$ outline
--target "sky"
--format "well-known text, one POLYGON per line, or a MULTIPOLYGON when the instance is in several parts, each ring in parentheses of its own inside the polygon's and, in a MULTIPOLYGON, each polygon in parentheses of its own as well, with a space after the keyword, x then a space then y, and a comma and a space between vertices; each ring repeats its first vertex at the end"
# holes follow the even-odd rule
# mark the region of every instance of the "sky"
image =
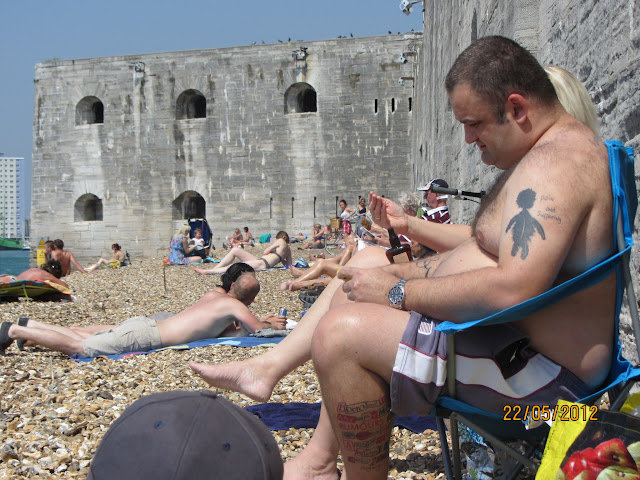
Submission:
POLYGON ((361 37, 422 30, 421 4, 416 5, 412 14, 407 17, 399 8, 400 0, 281 0, 209 1, 193 0, 186 2, 159 0, 111 0, 107 2, 64 0, 55 1, 31 0, 3 0, 0 5, 0 146, 1 153, 31 160, 34 92, 33 81, 35 63, 57 58, 66 59, 228 47, 292 40, 322 40, 344 36, 361 37))

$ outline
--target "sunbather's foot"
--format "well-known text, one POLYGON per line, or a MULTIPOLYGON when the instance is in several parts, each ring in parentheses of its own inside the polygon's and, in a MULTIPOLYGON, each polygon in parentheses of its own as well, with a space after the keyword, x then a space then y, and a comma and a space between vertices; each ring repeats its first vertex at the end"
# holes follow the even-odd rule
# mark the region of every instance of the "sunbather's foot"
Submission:
POLYGON ((208 384, 218 388, 224 389, 241 393, 252 399, 257 401, 266 402, 270 397, 279 378, 274 380, 270 380, 261 363, 261 359, 255 357, 243 361, 212 365, 198 363, 192 361, 188 363, 191 369, 204 379, 208 384))
POLYGON ((203 274, 208 275, 212 273, 210 269, 193 268, 193 271, 199 274, 203 274))
POLYGON ((293 265, 290 265, 290 268, 289 268, 292 275, 293 276, 297 278, 297 277, 301 276, 306 272, 303 270, 298 268, 293 265))
POLYGON ((287 280, 289 281, 285 281, 280 284, 279 283, 278 290, 280 291, 290 290, 290 286, 294 281, 292 280, 287 280))
POLYGON ((298 480, 302 479, 321 480, 347 480, 344 474, 340 478, 336 466, 335 458, 327 459, 325 451, 321 451, 315 452, 313 447, 310 443, 299 455, 284 464, 284 471, 283 480, 298 480))

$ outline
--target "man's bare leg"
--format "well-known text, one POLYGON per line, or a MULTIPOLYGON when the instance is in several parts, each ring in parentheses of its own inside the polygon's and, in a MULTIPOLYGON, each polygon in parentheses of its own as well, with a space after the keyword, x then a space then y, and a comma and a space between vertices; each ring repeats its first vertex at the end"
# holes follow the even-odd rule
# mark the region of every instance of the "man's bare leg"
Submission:
MULTIPOLYGON (((25 327, 12 324, 8 332, 9 337, 15 340, 25 340, 68 355, 79 354, 84 355, 84 351, 82 343, 82 339, 69 329, 60 326, 56 329, 48 328, 35 328, 31 326, 25 327), (67 332, 68 332, 74 335, 68 335, 67 332)), ((37 322, 41 326, 46 325, 49 327, 58 327, 37 322)))
MULTIPOLYGON (((239 392, 257 401, 265 401, 269 399, 276 384, 284 376, 311 358, 311 340, 319 321, 329 309, 347 302, 345 294, 341 289, 343 281, 335 277, 325 289, 298 324, 284 340, 264 354, 243 361, 216 365, 206 365, 190 361, 190 367, 208 383, 215 387, 239 392)), ((388 264, 384 249, 371 247, 356 254, 349 265, 365 268, 372 268, 388 264)))
POLYGON ((212 269, 202 269, 194 268, 194 271, 201 274, 209 274, 224 273, 229 266, 235 262, 236 258, 243 262, 249 260, 255 260, 255 256, 241 249, 231 249, 229 253, 218 263, 216 267, 212 269))
POLYGON ((308 456, 306 451, 299 455, 295 468, 299 471, 329 471, 335 468, 335 454, 338 444, 349 480, 368 479, 386 480, 389 466, 389 440, 394 417, 390 410, 389 384, 398 346, 409 318, 408 312, 385 309, 382 314, 380 305, 363 304, 353 305, 349 304, 329 312, 317 328, 312 341, 313 360, 321 385, 325 415, 321 416, 317 431, 321 436, 316 443, 315 433, 307 448, 313 447, 308 456), (327 434, 325 430, 329 421, 334 435, 327 434), (325 465, 319 465, 317 459, 324 459, 325 465))
POLYGON ((25 327, 33 329, 41 329, 45 330, 54 331, 67 336, 74 339, 81 340, 85 337, 74 331, 71 328, 67 327, 39 322, 33 319, 29 319, 25 327))

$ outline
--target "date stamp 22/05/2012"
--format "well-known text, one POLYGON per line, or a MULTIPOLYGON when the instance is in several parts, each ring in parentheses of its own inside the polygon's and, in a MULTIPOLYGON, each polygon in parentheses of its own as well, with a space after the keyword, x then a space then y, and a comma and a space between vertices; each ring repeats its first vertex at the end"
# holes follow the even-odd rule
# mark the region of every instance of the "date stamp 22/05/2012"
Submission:
POLYGON ((567 404, 557 405, 553 406, 545 405, 506 405, 502 408, 504 412, 503 421, 526 421, 530 420, 537 421, 577 421, 579 420, 584 421, 597 420, 598 407, 579 404, 567 404))

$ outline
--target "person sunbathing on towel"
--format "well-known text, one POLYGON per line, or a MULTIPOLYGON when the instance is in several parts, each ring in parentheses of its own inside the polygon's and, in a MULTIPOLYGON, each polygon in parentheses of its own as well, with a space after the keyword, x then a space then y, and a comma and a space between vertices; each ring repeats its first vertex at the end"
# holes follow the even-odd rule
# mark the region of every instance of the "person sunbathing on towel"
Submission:
POLYGON ((61 280, 62 274, 62 268, 59 261, 51 259, 41 266, 36 268, 31 268, 16 276, 6 275, 0 275, 0 283, 6 283, 21 280, 50 281, 68 288, 67 283, 61 280))
POLYGON ((213 274, 224 273, 234 262, 237 259, 249 265, 255 269, 267 269, 272 268, 280 263, 286 267, 292 264, 291 252, 289 244, 289 235, 284 231, 280 231, 276 236, 276 240, 270 246, 265 249, 261 258, 258 258, 246 251, 241 249, 232 249, 221 261, 215 268, 207 269, 194 268, 195 272, 209 275, 213 274))
POLYGON ((283 316, 269 315, 259 319, 247 308, 254 300, 261 288, 257 280, 253 275, 243 274, 234 282, 228 293, 213 291, 207 292, 198 302, 177 314, 167 317, 165 313, 144 317, 140 316, 131 318, 117 326, 103 325, 74 330, 63 326, 47 324, 30 319, 20 319, 19 325, 4 321, 0 327, 0 353, 5 355, 5 350, 15 340, 25 340, 70 355, 77 354, 88 357, 149 350, 221 336, 246 336, 258 329, 270 327, 283 330, 287 321, 283 316), (236 329, 234 322, 240 323, 240 328, 236 329))

